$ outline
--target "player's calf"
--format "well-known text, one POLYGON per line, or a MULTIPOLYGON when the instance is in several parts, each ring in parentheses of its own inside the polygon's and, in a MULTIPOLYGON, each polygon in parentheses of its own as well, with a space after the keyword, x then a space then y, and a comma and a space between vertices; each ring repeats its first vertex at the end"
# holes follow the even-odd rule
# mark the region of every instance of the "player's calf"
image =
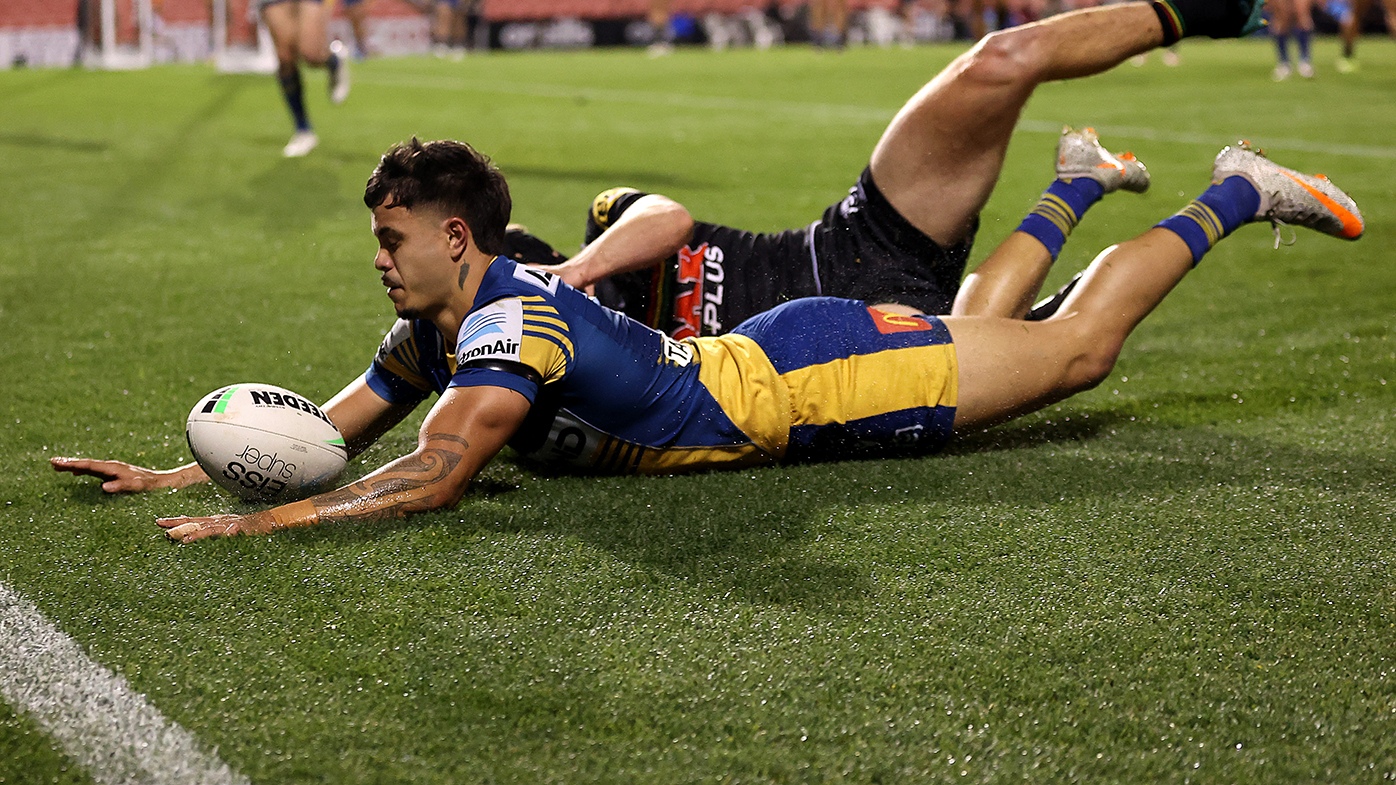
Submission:
POLYGON ((1147 169, 1132 153, 1111 154, 1100 142, 1094 128, 1077 129, 1066 127, 1059 138, 1056 157, 1055 180, 1018 227, 1018 231, 1029 234, 1043 244, 1053 260, 1057 258, 1069 235, 1082 219, 1088 209, 1105 195, 1120 190, 1142 193, 1148 189, 1150 178, 1147 169))

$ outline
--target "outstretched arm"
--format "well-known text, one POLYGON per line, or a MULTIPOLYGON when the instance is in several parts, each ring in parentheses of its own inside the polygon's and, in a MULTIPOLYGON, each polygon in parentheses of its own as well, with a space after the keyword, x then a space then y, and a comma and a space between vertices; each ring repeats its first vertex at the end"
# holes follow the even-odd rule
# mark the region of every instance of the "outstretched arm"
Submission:
MULTIPOLYGON (((359 454, 413 410, 413 406, 389 403, 372 391, 362 376, 347 386, 322 408, 339 429, 344 437, 351 458, 359 454)), ((165 488, 178 489, 210 480, 198 464, 193 462, 168 470, 156 470, 120 461, 54 457, 49 460, 56 471, 102 479, 102 490, 108 493, 137 493, 165 488)))
POLYGON ((331 523, 400 518, 412 513, 454 506, 462 497, 470 480, 496 455, 523 422, 530 405, 526 398, 513 390, 497 387, 448 388, 423 424, 417 450, 342 488, 301 501, 244 516, 179 517, 158 520, 171 539, 187 542, 208 537, 271 533, 282 529, 331 523))
POLYGON ((576 288, 583 289, 613 275, 656 265, 677 253, 692 237, 694 221, 686 208, 665 196, 648 193, 628 207, 618 220, 578 254, 562 264, 542 268, 561 277, 563 281, 576 288))
POLYGON ((166 488, 177 489, 201 482, 206 482, 209 478, 196 463, 191 463, 168 470, 157 470, 113 460, 99 460, 63 457, 51 457, 50 462, 54 470, 81 476, 95 477, 102 481, 101 489, 108 493, 134 493, 166 488))

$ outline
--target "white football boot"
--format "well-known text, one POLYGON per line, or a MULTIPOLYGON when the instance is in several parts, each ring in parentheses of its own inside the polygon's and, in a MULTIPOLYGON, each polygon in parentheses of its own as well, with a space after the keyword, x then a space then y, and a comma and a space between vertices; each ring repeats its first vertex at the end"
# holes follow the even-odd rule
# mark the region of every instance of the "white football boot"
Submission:
POLYGON ((302 157, 310 153, 318 144, 318 137, 312 130, 296 131, 283 149, 283 157, 294 158, 302 157))
POLYGON ((338 67, 330 72, 330 77, 328 82, 329 94, 331 102, 336 105, 342 104, 347 98, 351 90, 350 59, 347 49, 341 41, 336 39, 332 41, 329 48, 338 59, 338 67))
POLYGON ((1101 145, 1094 129, 1088 127, 1080 130, 1065 127, 1059 139, 1057 151, 1056 175, 1058 179, 1068 180, 1080 177, 1085 177, 1096 180, 1108 194, 1121 189, 1136 193, 1143 193, 1149 188, 1150 176, 1146 167, 1131 153, 1112 154, 1101 145))
POLYGON ((1231 176, 1242 176, 1256 188, 1260 195, 1260 206, 1252 221, 1269 221, 1275 228, 1278 237, 1280 225, 1303 226, 1338 238, 1355 240, 1363 234, 1365 226, 1355 201, 1323 175, 1308 175, 1283 167, 1264 157, 1263 152, 1244 141, 1224 148, 1214 160, 1213 183, 1219 183, 1231 176))

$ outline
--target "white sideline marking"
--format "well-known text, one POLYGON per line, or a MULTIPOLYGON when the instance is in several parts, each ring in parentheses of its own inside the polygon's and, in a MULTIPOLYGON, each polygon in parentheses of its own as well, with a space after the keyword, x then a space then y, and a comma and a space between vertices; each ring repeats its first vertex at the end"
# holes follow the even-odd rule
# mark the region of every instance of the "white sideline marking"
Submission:
MULTIPOLYGON (((357 82, 389 87, 405 87, 574 100, 579 99, 678 107, 684 109, 738 112, 745 114, 792 114, 824 120, 852 120, 886 124, 895 113, 895 109, 854 105, 692 95, 688 94, 503 81, 484 81, 445 77, 404 75, 400 76, 355 76, 357 82)), ((1396 159, 1396 147, 1369 145, 1348 145, 1297 139, 1258 138, 1256 143, 1268 150, 1285 150, 1347 157, 1396 159)), ((1141 127, 1096 125, 1097 130, 1112 141, 1127 139, 1176 142, 1218 149, 1237 142, 1236 138, 1141 127)), ((1022 120, 1017 127, 1019 131, 1057 135, 1063 126, 1060 122, 1022 120)))
POLYGON ((182 727, 168 720, 120 677, 87 657, 75 642, 42 616, 37 607, 0 581, 0 696, 16 711, 25 714, 58 740, 69 757, 79 762, 98 783, 137 783, 153 785, 246 785, 248 780, 235 772, 182 727))

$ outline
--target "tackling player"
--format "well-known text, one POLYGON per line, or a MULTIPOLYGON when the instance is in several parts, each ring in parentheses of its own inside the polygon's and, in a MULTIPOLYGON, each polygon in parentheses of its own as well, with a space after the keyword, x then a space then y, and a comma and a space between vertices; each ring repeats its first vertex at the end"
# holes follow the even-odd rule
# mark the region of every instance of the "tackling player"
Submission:
MULTIPOLYGON (((947 315, 958 292, 974 233, 947 252, 911 225, 886 201, 866 169, 848 197, 827 209, 820 220, 804 228, 775 233, 759 233, 694 220, 684 206, 664 196, 622 187, 599 194, 589 210, 584 249, 570 260, 519 227, 511 227, 506 234, 506 255, 557 274, 572 286, 591 291, 601 303, 676 338, 723 334, 748 318, 794 298, 825 295, 861 299, 887 309, 947 315)), ((1058 226, 1061 237, 1053 242, 1053 260, 1073 227, 1098 199, 1117 190, 1144 192, 1150 183, 1147 169, 1131 153, 1111 154, 1101 145, 1093 129, 1066 129, 1059 139, 1055 157, 1056 180, 1024 223, 1048 231, 1058 226)), ((1044 319, 1058 296, 1026 317, 1044 319)))
MULTIPOLYGON (((997 253, 979 270, 987 293, 961 317, 903 316, 850 299, 798 299, 750 320, 728 335, 677 341, 600 305, 551 274, 500 257, 511 204, 502 174, 466 144, 416 141, 389 149, 364 192, 380 247, 374 263, 399 316, 367 372, 324 406, 356 455, 434 392, 440 396, 423 423, 415 451, 338 490, 253 514, 161 519, 169 537, 183 541, 327 523, 393 517, 456 505, 473 477, 507 444, 544 463, 612 472, 662 472, 771 464, 779 461, 933 453, 950 437, 1014 418, 1094 386, 1108 375, 1126 337, 1217 241, 1249 221, 1283 221, 1353 240, 1362 234, 1362 219, 1351 199, 1325 179, 1283 169, 1246 147, 1224 149, 1213 164, 1213 185, 1185 208, 1142 235, 1100 254, 1054 316, 1038 323, 1007 318, 1040 282, 1033 265, 1055 239, 1026 230, 1014 235, 1020 246, 1040 245, 1028 254, 997 253)), ((1043 47, 1042 54, 1058 66, 1062 57, 1086 73, 1077 53, 1109 53, 1090 67, 1098 70, 1167 41, 1149 4, 1135 4, 1053 18, 1039 28, 1070 41, 1090 40, 1102 22, 1111 36, 1097 48, 1043 47)), ((162 473, 123 463, 54 458, 55 469, 100 477, 111 492, 182 486, 208 479, 195 463, 162 473)), ((961 96, 969 110, 977 117, 972 96, 961 96)))
POLYGON ((1007 147, 1022 108, 1039 83, 1096 74, 1157 46, 1170 46, 1186 35, 1239 36, 1260 28, 1263 0, 1157 0, 1075 11, 995 33, 958 58, 908 100, 886 128, 850 195, 805 229, 761 235, 693 222, 681 205, 658 196, 608 191, 592 207, 595 229, 606 231, 573 259, 553 270, 572 286, 585 287, 622 272, 641 270, 678 253, 675 278, 647 273, 615 280, 616 287, 602 286, 598 296, 641 321, 680 337, 725 333, 747 316, 797 296, 830 295, 853 297, 906 312, 947 313, 955 297, 982 210, 999 177, 1007 147), (728 264, 753 267, 734 287, 724 285, 728 264))

